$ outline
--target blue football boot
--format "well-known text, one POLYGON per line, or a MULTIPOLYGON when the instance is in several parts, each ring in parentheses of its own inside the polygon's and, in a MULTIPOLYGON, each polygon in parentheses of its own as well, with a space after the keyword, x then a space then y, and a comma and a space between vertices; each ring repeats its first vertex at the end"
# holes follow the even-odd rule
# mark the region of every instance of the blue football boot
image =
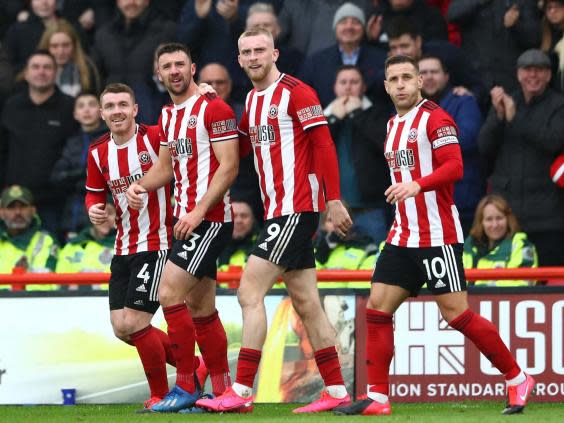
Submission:
POLYGON ((151 407, 151 411, 161 413, 173 413, 192 407, 200 397, 200 390, 197 386, 194 393, 190 393, 176 385, 175 385, 169 393, 159 402, 151 407))

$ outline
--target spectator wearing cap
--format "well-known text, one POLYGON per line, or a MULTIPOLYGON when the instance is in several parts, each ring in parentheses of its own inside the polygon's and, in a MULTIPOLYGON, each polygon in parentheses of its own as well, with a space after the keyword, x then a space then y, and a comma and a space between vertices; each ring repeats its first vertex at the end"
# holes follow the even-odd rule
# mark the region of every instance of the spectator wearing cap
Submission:
MULTIPOLYGON (((28 189, 18 185, 12 185, 3 190, 0 199, 0 273, 13 273, 15 268, 25 272, 51 272, 55 269, 58 249, 57 243, 49 233, 42 229, 39 217, 37 215, 32 192, 28 189)), ((28 285, 26 289, 46 290, 56 288, 52 285, 28 285)), ((8 286, 0 286, 2 289, 8 286)))
POLYGON ((494 86, 501 86, 510 93, 518 87, 514 69, 517 58, 525 50, 539 46, 540 40, 540 22, 537 2, 516 0, 507 1, 475 0, 457 0, 450 3, 447 15, 447 20, 460 26, 462 41, 461 47, 472 60, 472 65, 477 69, 488 91, 494 86))
POLYGON ((333 27, 337 43, 314 54, 307 58, 301 71, 300 78, 316 90, 323 107, 327 106, 335 97, 333 86, 338 69, 343 65, 354 65, 362 71, 364 82, 370 92, 373 86, 383 81, 383 65, 386 58, 386 52, 382 49, 367 44, 364 39, 366 18, 362 9, 352 3, 346 2, 338 9, 333 18, 333 27))
POLYGON ((564 193, 551 179, 550 169, 557 156, 564 151, 564 96, 549 87, 551 76, 551 63, 549 57, 540 50, 530 49, 521 54, 517 61, 517 78, 521 88, 508 95, 500 85, 491 90, 492 107, 479 135, 478 144, 480 152, 493 162, 493 171, 490 177, 492 190, 506 198, 524 230, 537 248, 540 266, 558 266, 564 264, 564 193))

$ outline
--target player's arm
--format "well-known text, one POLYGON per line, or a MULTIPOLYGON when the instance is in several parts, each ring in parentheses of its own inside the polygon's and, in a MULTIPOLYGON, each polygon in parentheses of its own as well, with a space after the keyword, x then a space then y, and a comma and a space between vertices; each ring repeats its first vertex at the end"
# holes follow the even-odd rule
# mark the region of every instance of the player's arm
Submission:
POLYGON ((144 204, 144 194, 157 189, 168 184, 173 177, 173 173, 172 162, 169 149, 161 143, 159 150, 159 158, 144 176, 129 187, 126 193, 126 196, 129 206, 134 209, 138 210, 142 208, 144 204))
POLYGON ((340 199, 340 189, 339 166, 335 146, 328 127, 324 124, 311 127, 307 132, 313 144, 313 154, 314 168, 317 174, 321 176, 325 190, 328 212, 329 217, 335 226, 335 230, 341 237, 345 236, 347 232, 352 225, 352 221, 346 209, 340 199))
POLYGON ((107 219, 108 215, 105 209, 107 186, 103 176, 92 154, 89 150, 87 164, 87 178, 85 188, 86 188, 85 205, 90 220, 92 224, 96 225, 104 223, 107 219))
POLYGON ((214 175, 211 180, 206 192, 192 211, 180 218, 174 228, 174 234, 177 239, 187 239, 195 228, 202 222, 208 211, 222 199, 229 188, 233 183, 238 173, 239 163, 239 146, 238 139, 236 136, 227 140, 212 142, 212 148, 219 165, 214 175))

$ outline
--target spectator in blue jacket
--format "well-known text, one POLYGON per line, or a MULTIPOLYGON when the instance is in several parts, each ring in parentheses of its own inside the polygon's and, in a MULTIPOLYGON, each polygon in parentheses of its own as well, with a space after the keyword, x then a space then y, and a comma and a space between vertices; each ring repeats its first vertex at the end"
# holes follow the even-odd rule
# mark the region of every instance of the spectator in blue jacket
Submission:
POLYGON ((333 21, 333 26, 337 41, 335 45, 321 50, 308 57, 300 73, 301 79, 317 91, 322 106, 326 107, 335 97, 333 87, 337 71, 342 65, 354 65, 361 70, 368 91, 372 91, 372 85, 382 84, 383 78, 383 65, 386 58, 386 52, 382 49, 364 43, 364 36, 366 20, 363 10, 359 7, 351 3, 345 3, 336 12, 333 21))
POLYGON ((419 61, 419 70, 423 80, 423 93, 425 97, 437 103, 453 117, 458 128, 458 138, 463 155, 464 171, 463 179, 456 183, 454 196, 456 205, 459 211, 463 230, 466 236, 472 224, 476 205, 485 193, 485 179, 482 174, 480 158, 477 143, 477 139, 483 119, 476 99, 471 95, 459 95, 455 94, 449 82, 449 73, 441 59, 436 56, 423 56, 419 61))

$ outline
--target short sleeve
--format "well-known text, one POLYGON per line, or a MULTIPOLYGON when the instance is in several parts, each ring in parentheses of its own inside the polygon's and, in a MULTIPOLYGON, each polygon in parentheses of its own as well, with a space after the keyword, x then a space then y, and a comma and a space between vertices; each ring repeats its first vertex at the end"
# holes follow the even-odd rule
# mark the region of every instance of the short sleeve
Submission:
POLYGON ((290 99, 292 106, 290 113, 295 113, 295 117, 302 129, 306 130, 315 126, 327 124, 327 121, 325 117, 316 92, 310 87, 302 83, 296 87, 291 92, 290 99))
POLYGON ((452 117, 442 109, 435 109, 430 115, 427 125, 427 134, 433 150, 437 149, 450 144, 459 144, 458 135, 458 129, 452 117))
POLYGON ((164 129, 163 114, 165 117, 169 115, 167 115, 167 111, 163 108, 163 109, 160 116, 159 117, 157 125, 158 127, 158 133, 159 145, 162 146, 168 146, 168 140, 164 129))
POLYGON ((210 142, 215 142, 238 138, 236 118, 234 111, 224 101, 217 97, 208 103, 205 113, 204 122, 209 135, 210 142))
POLYGON ((248 136, 249 132, 249 121, 248 117, 247 108, 245 107, 243 111, 241 119, 238 125, 238 132, 245 136, 248 136))
POLYGON ((89 150, 88 157, 87 169, 86 190, 93 192, 104 192, 107 187, 106 182, 101 172, 98 153, 98 149, 94 148, 89 150))

